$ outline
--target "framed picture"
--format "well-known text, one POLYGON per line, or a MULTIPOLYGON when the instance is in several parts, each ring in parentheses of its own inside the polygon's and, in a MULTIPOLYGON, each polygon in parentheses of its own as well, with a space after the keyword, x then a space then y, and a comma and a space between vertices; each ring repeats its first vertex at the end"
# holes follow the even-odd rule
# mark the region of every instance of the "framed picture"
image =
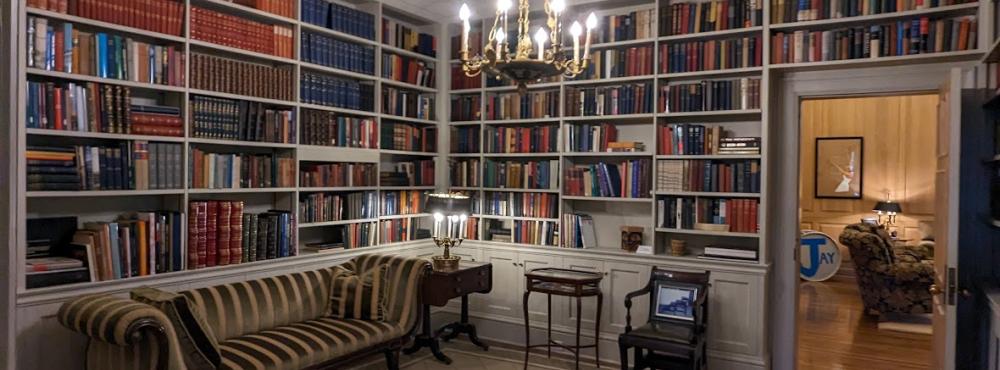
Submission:
POLYGON ((815 153, 815 198, 850 199, 862 199, 863 175, 863 137, 827 137, 825 138, 816 138, 815 153))

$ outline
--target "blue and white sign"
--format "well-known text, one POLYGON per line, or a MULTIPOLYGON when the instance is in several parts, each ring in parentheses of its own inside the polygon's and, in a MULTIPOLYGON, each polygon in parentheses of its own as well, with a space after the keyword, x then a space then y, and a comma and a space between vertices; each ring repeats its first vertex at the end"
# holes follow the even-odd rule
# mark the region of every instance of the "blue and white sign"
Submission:
POLYGON ((836 242, 830 237, 824 233, 813 231, 804 231, 800 240, 800 277, 805 280, 812 281, 823 281, 828 279, 837 273, 842 262, 842 256, 836 242))

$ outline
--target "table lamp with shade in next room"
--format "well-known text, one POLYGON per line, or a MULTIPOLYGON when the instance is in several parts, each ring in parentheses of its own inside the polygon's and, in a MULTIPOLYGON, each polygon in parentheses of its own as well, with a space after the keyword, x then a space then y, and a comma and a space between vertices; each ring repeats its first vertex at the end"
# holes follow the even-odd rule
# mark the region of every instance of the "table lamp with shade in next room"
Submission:
POLYGON ((444 248, 443 255, 437 256, 432 256, 432 262, 435 269, 439 270, 452 269, 458 266, 460 257, 451 255, 450 248, 459 246, 462 242, 471 208, 471 199, 467 195, 455 193, 433 193, 428 195, 426 209, 433 215, 434 221, 432 236, 435 243, 438 247, 444 248))

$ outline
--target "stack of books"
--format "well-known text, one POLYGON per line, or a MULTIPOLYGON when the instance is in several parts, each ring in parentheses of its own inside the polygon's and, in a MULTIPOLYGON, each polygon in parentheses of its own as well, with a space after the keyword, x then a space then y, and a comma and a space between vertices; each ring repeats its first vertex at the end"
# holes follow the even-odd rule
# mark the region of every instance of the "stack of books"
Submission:
POLYGON ((396 122, 383 122, 381 126, 381 149, 406 151, 425 152, 435 152, 437 145, 437 128, 433 126, 396 122))
POLYGON ((606 86, 583 88, 567 87, 565 95, 565 116, 574 116, 618 115, 648 113, 652 113, 655 92, 651 82, 630 84, 614 86, 606 86))
POLYGON ((710 245, 705 247, 701 255, 697 256, 698 258, 709 259, 727 260, 748 261, 758 261, 758 255, 757 250, 735 246, 717 245, 710 245))
POLYGON ((213 189, 234 188, 257 188, 288 187, 295 186, 295 159, 288 154, 215 153, 207 152, 197 148, 192 148, 190 156, 191 164, 189 168, 189 184, 191 188, 213 189))
POLYGON ((452 95, 450 113, 451 121, 476 121, 481 119, 481 97, 477 94, 475 95, 452 95))
POLYGON ((562 234, 562 247, 580 249, 597 247, 596 232, 593 218, 589 215, 585 214, 571 213, 565 213, 563 217, 564 232, 562 234))
POLYGON ((115 146, 36 147, 29 147, 25 154, 28 161, 27 182, 29 190, 125 190, 176 189, 182 187, 181 172, 181 144, 165 143, 149 143, 145 141, 124 141, 115 146))
POLYGON ((673 2, 668 6, 660 6, 660 35, 679 35, 735 29, 757 26, 762 24, 763 1, 753 0, 718 0, 707 2, 673 2))
POLYGON ((271 210, 260 214, 244 213, 244 203, 240 201, 191 201, 188 206, 188 228, 187 261, 188 268, 193 269, 279 258, 298 255, 297 247, 295 243, 297 230, 296 220, 293 213, 280 210, 271 210))
POLYGON ((760 154, 760 137, 724 137, 728 134, 719 126, 708 126, 697 124, 668 124, 657 127, 657 134, 660 145, 659 155, 713 155, 760 154))
POLYGON ((723 161, 709 160, 662 160, 657 162, 657 190, 664 191, 717 192, 756 193, 760 191, 760 165, 758 160, 727 160, 723 161))
POLYGON ((596 164, 582 165, 575 165, 566 169, 564 194, 572 196, 607 197, 636 198, 648 198, 651 190, 651 161, 647 159, 636 159, 613 163, 600 162, 596 164))
POLYGON ((485 112, 485 119, 490 120, 525 119, 559 117, 559 99, 560 95, 558 89, 548 91, 530 91, 524 94, 515 93, 494 94, 486 97, 485 112))
POLYGON ((369 219, 377 217, 377 208, 378 196, 376 192, 357 192, 346 194, 311 193, 302 195, 299 204, 299 216, 301 222, 306 223, 347 220, 369 219))
POLYGON ((373 149, 377 148, 377 122, 372 118, 347 116, 334 112, 306 109, 302 109, 302 138, 303 144, 342 147, 347 147, 373 149))
POLYGON ((185 270, 194 266, 187 263, 187 255, 182 242, 185 213, 173 211, 155 211, 153 212, 134 212, 121 215, 111 222, 87 222, 82 229, 75 232, 72 243, 84 247, 90 260, 88 264, 95 281, 111 280, 185 270))
POLYGON ((499 216, 527 217, 544 218, 555 218, 558 211, 558 195, 550 193, 495 192, 490 192, 485 197, 485 214, 499 216))
POLYGON ((480 152, 480 131, 478 126, 459 126, 457 127, 452 127, 450 138, 451 144, 451 153, 476 153, 480 152))
POLYGON ((306 23, 371 40, 375 40, 375 16, 369 13, 361 11, 336 3, 325 0, 301 0, 301 20, 306 23))
POLYGON ((762 55, 763 45, 761 36, 747 36, 736 38, 690 41, 665 44, 660 46, 660 72, 675 73, 743 68, 762 66, 762 55))
POLYGON ((373 163, 340 163, 314 164, 301 163, 299 187, 363 187, 376 185, 376 165, 373 163))
POLYGON ((761 141, 760 137, 731 137, 729 138, 722 138, 719 143, 718 154, 728 154, 733 155, 748 154, 753 155, 760 154, 761 141))
POLYGON ((436 75, 435 70, 429 63, 414 58, 385 53, 382 56, 382 76, 389 79, 406 83, 434 88, 436 75))
POLYGON ((685 83, 660 87, 659 106, 661 112, 687 112, 760 109, 760 94, 761 80, 757 78, 741 78, 726 80, 709 80, 692 83, 685 83))
POLYGON ((521 127, 497 126, 487 126, 483 128, 485 141, 484 152, 491 153, 552 153, 558 151, 558 125, 544 125, 543 126, 521 127))
POLYGON ((307 72, 303 72, 301 78, 301 101, 305 103, 364 111, 374 111, 374 85, 370 83, 363 83, 352 79, 342 78, 307 72))
POLYGON ((480 170, 481 172, 481 164, 479 159, 463 159, 459 160, 454 160, 450 162, 450 183, 452 186, 463 187, 479 187, 481 183, 480 170))
POLYGON ((381 212, 381 216, 418 214, 423 212, 423 205, 425 194, 421 191, 383 191, 380 198, 381 212))
POLYGON ((296 136, 292 110, 287 109, 274 109, 266 107, 263 103, 199 96, 192 96, 190 105, 191 131, 193 137, 215 139, 261 142, 294 143, 296 136))
POLYGON ((27 164, 27 187, 28 191, 52 190, 81 190, 83 184, 77 167, 76 152, 74 148, 54 147, 44 147, 32 146, 25 153, 27 164))
POLYGON ((425 33, 419 32, 405 25, 390 19, 383 18, 382 23, 382 43, 432 57, 436 57, 436 38, 432 35, 425 33))
POLYGON ((225 46, 286 58, 292 58, 294 46, 294 32, 291 27, 280 25, 267 24, 204 8, 192 6, 190 10, 191 38, 225 46))
POLYGON ((656 17, 654 9, 644 9, 624 14, 602 16, 598 23, 599 30, 596 34, 593 42, 598 43, 604 43, 629 40, 644 39, 655 37, 653 25, 656 17))
POLYGON ((398 89, 390 87, 383 87, 382 92, 382 113, 404 117, 408 117, 427 120, 434 120, 435 101, 434 94, 422 93, 398 89))
POLYGON ((512 161, 501 162, 490 160, 486 160, 483 173, 483 186, 491 188, 534 189, 558 189, 559 183, 559 160, 532 160, 516 162, 512 161))
POLYGON ((122 2, 118 0, 92 0, 76 2, 44 0, 27 0, 26 6, 80 17, 105 22, 176 36, 183 36, 184 2, 171 0, 144 2, 122 2), (70 6, 71 2, 76 6, 70 6))
POLYGON ((383 186, 429 186, 434 185, 434 160, 430 159, 413 160, 402 162, 395 162, 390 165, 384 166, 380 174, 380 184, 383 186))
POLYGON ((190 88, 240 95, 252 96, 261 98, 291 101, 293 97, 294 66, 290 65, 271 66, 197 53, 191 53, 190 88))
POLYGON ((318 33, 308 32, 302 32, 301 57, 303 61, 324 66, 369 75, 374 75, 374 65, 375 51, 372 46, 358 44, 345 41, 318 33))
MULTIPOLYGON (((127 122, 124 122, 126 132, 137 135, 167 136, 182 137, 184 130, 180 107, 159 105, 150 99, 136 98, 131 98, 132 103, 127 116, 127 122)), ((128 101, 122 98, 121 102, 128 101)), ((80 116, 81 112, 75 112, 80 116)))

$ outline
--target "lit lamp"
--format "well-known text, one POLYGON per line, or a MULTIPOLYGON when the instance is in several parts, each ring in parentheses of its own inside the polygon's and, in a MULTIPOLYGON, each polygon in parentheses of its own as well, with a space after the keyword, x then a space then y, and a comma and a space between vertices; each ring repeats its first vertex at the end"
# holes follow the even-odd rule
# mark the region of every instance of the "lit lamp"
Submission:
POLYGON ((444 248, 443 256, 432 256, 432 262, 435 269, 441 270, 457 268, 461 257, 451 255, 450 248, 459 246, 463 242, 463 237, 471 207, 471 201, 468 195, 454 193, 434 193, 428 194, 426 209, 433 214, 434 222, 432 236, 436 246, 444 248))
POLYGON ((895 222, 896 215, 902 212, 900 204, 887 199, 887 200, 877 202, 872 211, 878 214, 878 223, 888 230, 895 222), (886 216, 885 222, 883 224, 883 215, 886 216))

